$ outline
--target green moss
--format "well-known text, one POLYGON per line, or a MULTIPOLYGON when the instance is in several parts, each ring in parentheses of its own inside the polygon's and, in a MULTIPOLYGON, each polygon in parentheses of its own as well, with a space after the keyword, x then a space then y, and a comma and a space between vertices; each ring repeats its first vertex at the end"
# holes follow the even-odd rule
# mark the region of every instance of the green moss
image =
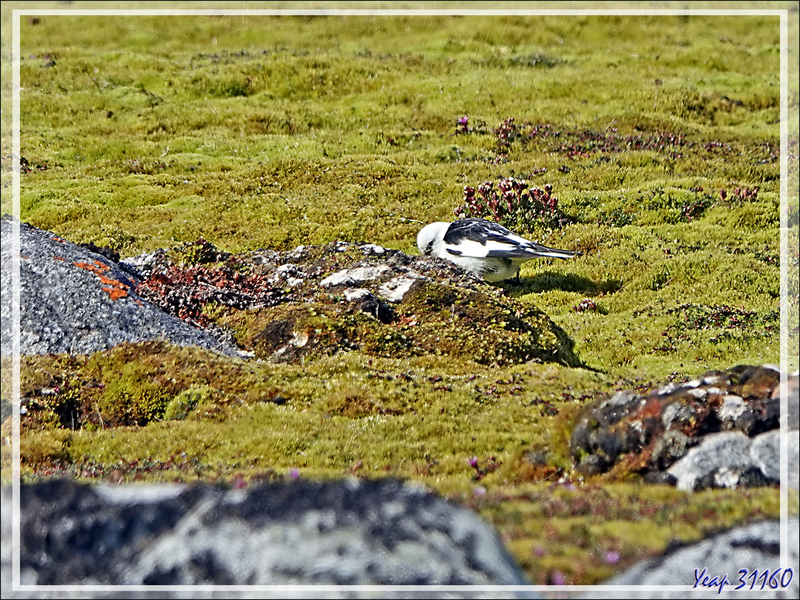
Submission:
POLYGON ((41 470, 46 473, 52 469, 69 465, 74 461, 71 447, 73 436, 72 432, 61 430, 52 430, 41 433, 35 439, 25 436, 21 436, 20 441, 21 463, 26 469, 41 470))
POLYGON ((117 423, 125 425, 136 424, 141 425, 162 418, 170 398, 170 392, 157 382, 151 380, 150 372, 137 363, 130 363, 120 367, 116 377, 109 380, 97 401, 97 409, 103 422, 117 423))
POLYGON ((205 404, 210 404, 213 400, 216 390, 208 386, 194 386, 182 391, 168 402, 164 411, 164 419, 171 420, 183 420, 199 407, 201 407, 205 404))
POLYGON ((719 530, 718 524, 725 521, 729 526, 747 521, 752 514, 773 513, 778 507, 776 496, 767 490, 734 491, 718 490, 687 495, 667 486, 621 484, 572 488, 550 484, 525 484, 512 487, 501 486, 484 495, 473 497, 457 496, 476 508, 499 529, 509 548, 535 584, 552 583, 557 571, 569 584, 578 581, 595 584, 648 556, 654 556, 672 542, 693 543, 719 530))
POLYGON ((530 361, 557 361, 576 366, 580 362, 572 352, 570 340, 537 308, 504 298, 434 282, 417 281, 402 302, 392 308, 392 316, 384 322, 369 312, 346 302, 304 301, 245 311, 230 311, 216 315, 218 323, 232 330, 237 344, 254 352, 258 358, 294 362, 303 359, 357 349, 369 355, 402 358, 434 354, 485 364, 505 365, 530 361))

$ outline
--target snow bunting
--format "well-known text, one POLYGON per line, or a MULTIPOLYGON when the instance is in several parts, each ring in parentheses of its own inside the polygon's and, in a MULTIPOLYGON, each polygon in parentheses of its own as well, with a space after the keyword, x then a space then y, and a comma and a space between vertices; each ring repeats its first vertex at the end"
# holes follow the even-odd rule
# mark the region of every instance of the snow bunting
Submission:
POLYGON ((576 252, 551 248, 528 240, 514 233, 497 223, 478 218, 456 220, 452 223, 440 222, 432 223, 424 227, 417 236, 417 245, 420 253, 448 260, 467 270, 489 282, 495 282, 518 276, 521 263, 535 258, 550 257, 565 259, 575 256, 576 252))

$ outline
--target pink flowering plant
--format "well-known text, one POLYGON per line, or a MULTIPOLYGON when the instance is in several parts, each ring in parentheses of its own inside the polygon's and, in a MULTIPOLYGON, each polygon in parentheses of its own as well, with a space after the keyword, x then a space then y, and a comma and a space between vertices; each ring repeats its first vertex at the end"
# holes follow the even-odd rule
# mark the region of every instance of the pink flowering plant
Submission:
POLYGON ((538 187, 530 187, 526 180, 510 177, 500 179, 496 185, 491 181, 485 181, 476 188, 469 186, 464 186, 464 203, 455 209, 454 213, 457 218, 485 218, 496 222, 514 231, 530 231, 537 228, 556 229, 574 221, 558 208, 558 200, 552 193, 552 185, 546 184, 543 189, 538 187))

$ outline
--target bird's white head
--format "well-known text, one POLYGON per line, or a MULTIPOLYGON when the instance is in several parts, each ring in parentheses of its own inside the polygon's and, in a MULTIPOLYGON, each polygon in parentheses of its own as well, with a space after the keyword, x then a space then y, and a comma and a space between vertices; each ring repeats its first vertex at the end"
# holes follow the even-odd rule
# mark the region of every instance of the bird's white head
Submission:
POLYGON ((420 253, 424 255, 429 255, 433 253, 434 245, 443 238, 450 224, 443 222, 435 222, 423 227, 419 232, 417 236, 417 246, 420 253))

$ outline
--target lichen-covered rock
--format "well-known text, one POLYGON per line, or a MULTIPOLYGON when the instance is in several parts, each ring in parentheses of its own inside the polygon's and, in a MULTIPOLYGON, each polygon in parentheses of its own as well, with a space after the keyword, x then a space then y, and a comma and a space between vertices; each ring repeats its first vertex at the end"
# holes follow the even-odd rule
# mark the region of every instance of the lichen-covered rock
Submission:
MULTIPOLYGON (((199 346, 234 356, 238 354, 237 349, 205 331, 160 310, 137 293, 138 278, 106 256, 69 242, 49 232, 21 223, 20 228, 20 353, 25 354, 49 354, 54 353, 86 354, 107 349, 122 343, 161 339, 183 346, 199 346)), ((2 220, 2 354, 12 353, 12 301, 14 284, 12 275, 13 241, 13 222, 5 216, 2 220)))
MULTIPOLYGON (((779 480, 779 449, 776 437, 780 421, 780 372, 769 366, 756 367, 741 365, 724 372, 711 371, 701 378, 680 384, 670 384, 647 394, 625 391, 587 406, 576 421, 569 445, 578 469, 589 476, 610 471, 620 476, 633 472, 643 474, 649 481, 673 483, 686 490, 710 487, 731 487, 776 484, 779 480)), ((788 437, 790 457, 797 457, 797 375, 790 377, 788 426, 791 431, 788 437)))
MULTIPOLYGON (((425 489, 391 480, 320 482, 300 481, 263 484, 233 491, 206 485, 90 487, 63 480, 45 482, 21 487, 21 582, 28 585, 74 584, 177 585, 291 585, 295 584, 362 585, 526 585, 525 578, 503 546, 494 530, 469 510, 438 497, 425 489)), ((4 579, 8 570, 5 550, 10 544, 9 489, 4 489, 3 521, 4 579)))

